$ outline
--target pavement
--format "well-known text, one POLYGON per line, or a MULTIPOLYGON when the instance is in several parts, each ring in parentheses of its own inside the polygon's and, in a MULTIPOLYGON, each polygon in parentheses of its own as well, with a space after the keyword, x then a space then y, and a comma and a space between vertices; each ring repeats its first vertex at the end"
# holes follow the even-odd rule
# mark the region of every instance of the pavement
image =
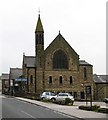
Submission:
MULTIPOLYGON (((74 105, 72 106, 60 105, 52 103, 49 102, 49 103, 44 102, 35 100, 28 99, 19 97, 15 97, 18 99, 23 101, 28 102, 32 104, 34 104, 47 108, 55 111, 56 112, 62 113, 69 116, 73 117, 73 116, 77 118, 83 118, 81 119, 86 118, 102 118, 100 119, 104 118, 103 119, 105 118, 105 120, 108 118, 108 114, 95 112, 91 111, 81 110, 77 107, 80 105, 81 105, 81 103, 79 102, 74 102, 74 105)), ((102 108, 105 107, 105 103, 103 107, 103 105, 101 106, 102 108)), ((92 104, 97 104, 95 102, 92 104)), ((82 103, 83 106, 84 102, 82 102, 82 103)), ((106 107, 108 107, 107 105, 106 107)))

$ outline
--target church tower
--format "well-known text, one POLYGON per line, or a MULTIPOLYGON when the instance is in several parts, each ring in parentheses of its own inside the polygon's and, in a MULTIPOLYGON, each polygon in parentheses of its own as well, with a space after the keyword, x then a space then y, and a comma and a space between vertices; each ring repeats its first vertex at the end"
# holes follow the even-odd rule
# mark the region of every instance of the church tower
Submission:
POLYGON ((40 93, 44 91, 44 33, 43 26, 41 21, 40 14, 39 14, 37 23, 35 31, 35 49, 36 63, 36 90, 39 94, 40 93))
POLYGON ((35 31, 35 48, 36 52, 35 50, 36 58, 36 65, 37 69, 42 69, 43 65, 43 61, 44 47, 44 32, 42 23, 40 18, 40 14, 39 14, 37 23, 35 31))

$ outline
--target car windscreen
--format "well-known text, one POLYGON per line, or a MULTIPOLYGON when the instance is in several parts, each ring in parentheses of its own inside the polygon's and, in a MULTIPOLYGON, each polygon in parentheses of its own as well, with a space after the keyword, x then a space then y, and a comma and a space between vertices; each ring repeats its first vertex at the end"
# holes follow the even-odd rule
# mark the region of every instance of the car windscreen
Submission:
POLYGON ((68 95, 64 93, 60 93, 60 94, 57 95, 59 96, 68 96, 68 95))
POLYGON ((55 96, 55 94, 53 93, 51 93, 51 96, 55 96))

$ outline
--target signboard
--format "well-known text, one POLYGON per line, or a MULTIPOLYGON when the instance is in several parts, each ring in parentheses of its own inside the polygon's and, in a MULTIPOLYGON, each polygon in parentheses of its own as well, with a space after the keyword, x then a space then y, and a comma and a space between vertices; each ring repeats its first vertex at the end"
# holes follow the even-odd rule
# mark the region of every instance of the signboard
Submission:
POLYGON ((91 94, 91 86, 86 86, 86 94, 91 94))
POLYGON ((27 79, 23 78, 18 78, 14 80, 17 81, 25 81, 26 83, 27 79))

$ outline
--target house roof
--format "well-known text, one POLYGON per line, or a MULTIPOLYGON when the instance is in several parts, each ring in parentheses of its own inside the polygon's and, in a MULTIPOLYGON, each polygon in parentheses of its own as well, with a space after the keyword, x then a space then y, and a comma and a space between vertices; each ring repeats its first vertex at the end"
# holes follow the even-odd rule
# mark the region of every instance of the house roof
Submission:
POLYGON ((20 77, 21 75, 22 77, 22 69, 20 68, 10 68, 10 79, 15 79, 20 77))
POLYGON ((35 67, 35 62, 36 64, 35 57, 33 56, 25 56, 24 54, 23 59, 23 64, 27 66, 25 67, 35 67))
POLYGON ((9 74, 5 73, 2 73, 1 78, 2 80, 6 79, 4 80, 9 80, 9 74))
POLYGON ((79 65, 82 66, 93 66, 84 60, 79 60, 79 65))
POLYGON ((108 83, 108 75, 98 75, 94 74, 93 77, 94 82, 97 83, 108 83))

